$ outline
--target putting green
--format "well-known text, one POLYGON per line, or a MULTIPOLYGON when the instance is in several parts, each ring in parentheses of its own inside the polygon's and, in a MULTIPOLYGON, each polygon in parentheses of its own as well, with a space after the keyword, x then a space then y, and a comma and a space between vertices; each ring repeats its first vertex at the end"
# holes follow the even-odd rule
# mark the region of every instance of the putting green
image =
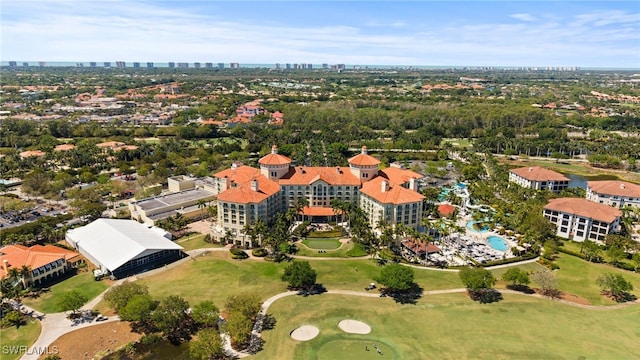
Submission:
POLYGON ((323 249, 330 250, 339 248, 342 244, 336 239, 328 238, 330 239, 307 239, 303 240, 303 244, 310 248, 315 249, 323 249))

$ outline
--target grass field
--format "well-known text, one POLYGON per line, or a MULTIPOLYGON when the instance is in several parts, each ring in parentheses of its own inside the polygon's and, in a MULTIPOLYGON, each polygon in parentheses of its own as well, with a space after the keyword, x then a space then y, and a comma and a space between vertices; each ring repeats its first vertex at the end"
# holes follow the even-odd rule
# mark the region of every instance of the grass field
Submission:
POLYGON ((1 336, 2 350, 0 353, 0 359, 7 360, 12 360, 20 358, 25 353, 9 353, 11 348, 11 347, 24 346, 29 346, 35 342, 39 335, 41 330, 41 326, 39 322, 33 319, 28 319, 27 324, 17 328, 14 326, 7 328, 3 328, 1 331, 1 336))
POLYGON ((176 240, 176 243, 184 248, 184 251, 187 251, 195 249, 206 248, 210 248, 221 247, 221 245, 217 243, 209 243, 204 241, 205 235, 203 234, 191 234, 176 240))
POLYGON ((301 242, 308 247, 314 249, 318 249, 331 250, 339 248, 341 244, 340 243, 339 239, 335 238, 320 239, 316 238, 311 239, 307 238, 301 242))
POLYGON ((598 277, 607 272, 618 273, 633 284, 634 289, 631 293, 640 298, 640 274, 620 269, 615 268, 609 265, 591 263, 571 255, 561 253, 555 261, 561 268, 555 271, 558 281, 559 290, 580 296, 588 300, 595 305, 610 305, 615 304, 615 302, 600 294, 600 289, 595 282, 598 277))
POLYGON ((24 298, 23 301, 24 304, 44 313, 52 313, 61 311, 58 307, 57 303, 64 293, 68 291, 75 290, 86 296, 90 301, 109 287, 105 281, 95 281, 92 274, 88 272, 83 272, 50 287, 50 291, 42 294, 37 298, 24 298))
POLYGON ((623 309, 602 311, 586 310, 542 299, 506 294, 502 302, 491 304, 480 304, 473 302, 464 294, 450 294, 425 297, 415 305, 399 305, 388 299, 327 295, 304 297, 287 297, 274 303, 268 311, 278 320, 275 329, 262 333, 266 343, 263 350, 254 357, 258 359, 366 359, 371 358, 404 359, 582 359, 604 358, 611 359, 630 359, 640 352, 640 324, 636 320, 640 314, 640 308, 636 306, 623 309), (341 319, 354 319, 364 321, 372 327, 372 333, 365 335, 344 334, 336 325, 341 319), (320 328, 320 335, 311 341, 301 342, 292 340, 289 335, 292 330, 303 324, 311 324, 320 328), (383 357, 371 352, 373 342, 383 349, 383 357), (370 352, 365 351, 365 345, 369 346, 370 352))

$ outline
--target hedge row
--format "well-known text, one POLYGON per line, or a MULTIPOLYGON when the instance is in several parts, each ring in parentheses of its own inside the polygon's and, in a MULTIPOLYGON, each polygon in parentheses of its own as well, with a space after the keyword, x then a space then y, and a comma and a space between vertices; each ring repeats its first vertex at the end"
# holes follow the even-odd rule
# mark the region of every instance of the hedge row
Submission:
POLYGON ((514 258, 502 259, 484 263, 485 264, 478 264, 482 267, 486 267, 514 263, 518 262, 532 259, 538 256, 538 254, 534 253, 527 253, 525 254, 514 258))
POLYGON ((244 259, 248 258, 248 256, 244 250, 237 248, 232 248, 229 250, 233 259, 244 259))

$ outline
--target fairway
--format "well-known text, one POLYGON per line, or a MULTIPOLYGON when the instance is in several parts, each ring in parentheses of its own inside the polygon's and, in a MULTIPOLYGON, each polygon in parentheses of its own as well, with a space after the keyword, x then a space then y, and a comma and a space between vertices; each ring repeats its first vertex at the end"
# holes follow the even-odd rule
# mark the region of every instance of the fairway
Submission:
POLYGON ((67 291, 75 290, 84 295, 90 300, 94 298, 107 289, 109 285, 106 280, 100 281, 94 280, 93 274, 89 272, 81 272, 52 286, 49 292, 42 293, 38 298, 24 298, 24 304, 44 313, 52 313, 61 311, 57 303, 67 291))
POLYGON ((389 299, 324 294, 306 297, 291 296, 277 301, 267 311, 276 317, 277 323, 273 330, 262 332, 266 342, 263 350, 256 355, 256 359, 479 359, 574 359, 583 358, 629 359, 640 353, 640 325, 636 320, 640 314, 640 306, 635 306, 614 310, 587 310, 547 300, 518 295, 504 294, 504 301, 492 304, 480 304, 472 301, 464 294, 426 296, 418 301, 417 305, 399 305, 389 299), (371 325, 372 333, 364 335, 346 334, 338 328, 337 323, 344 318, 358 319, 371 325), (321 330, 319 336, 307 342, 296 342, 290 338, 289 332, 301 324, 312 324, 321 330), (371 347, 375 343, 382 349, 383 355, 377 355, 371 347))

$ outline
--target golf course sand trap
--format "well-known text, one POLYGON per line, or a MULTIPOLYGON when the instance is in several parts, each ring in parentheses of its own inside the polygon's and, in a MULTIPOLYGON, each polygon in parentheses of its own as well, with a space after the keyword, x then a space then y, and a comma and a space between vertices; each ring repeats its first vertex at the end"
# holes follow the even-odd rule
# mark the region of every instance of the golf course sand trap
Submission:
POLYGON ((319 330, 317 327, 310 325, 304 325, 299 327, 292 331, 290 335, 292 339, 299 341, 308 341, 314 338, 319 334, 319 330))
POLYGON ((371 332, 371 327, 365 323, 357 320, 346 319, 339 322, 338 325, 342 330, 348 333, 357 334, 367 334, 371 332))

